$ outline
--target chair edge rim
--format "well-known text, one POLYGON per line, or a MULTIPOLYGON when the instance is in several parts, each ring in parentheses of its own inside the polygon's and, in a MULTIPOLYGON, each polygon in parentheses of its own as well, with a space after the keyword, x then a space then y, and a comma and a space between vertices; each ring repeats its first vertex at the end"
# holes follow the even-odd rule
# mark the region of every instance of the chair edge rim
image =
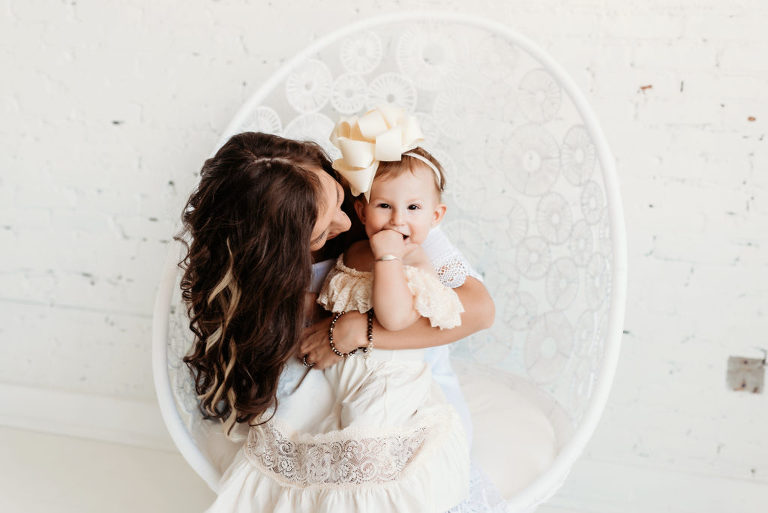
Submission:
POLYGON ((165 426, 178 450, 193 470, 204 480, 211 490, 217 492, 221 474, 198 448, 178 412, 167 369, 167 342, 169 327, 170 303, 172 298, 177 275, 181 252, 183 245, 173 240, 169 245, 162 271, 162 277, 155 298, 152 327, 152 355, 153 377, 157 399, 165 426))

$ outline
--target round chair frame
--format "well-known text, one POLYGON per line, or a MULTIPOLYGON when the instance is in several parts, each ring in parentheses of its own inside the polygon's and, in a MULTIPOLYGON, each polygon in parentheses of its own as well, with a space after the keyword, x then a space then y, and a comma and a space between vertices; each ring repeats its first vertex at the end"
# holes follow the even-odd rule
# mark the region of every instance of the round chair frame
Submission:
MULTIPOLYGON (((528 52, 546 66, 570 96, 593 138, 601 168, 610 222, 613 255, 611 301, 603 360, 589 404, 571 439, 563 446, 548 469, 526 488, 506 503, 509 511, 528 511, 549 498, 563 482, 595 430, 608 398, 618 360, 626 297, 626 238, 620 193, 613 159, 602 131, 591 108, 577 86, 560 65, 529 39, 500 23, 469 15, 425 12, 381 16, 358 22, 326 35, 287 62, 262 85, 242 107, 224 132, 217 148, 236 132, 245 117, 298 63, 346 35, 365 29, 394 22, 423 20, 455 22, 478 27, 505 38, 528 52)), ((169 307, 179 271, 178 263, 181 259, 181 245, 173 242, 169 249, 155 303, 153 319, 153 370, 157 397, 165 424, 174 442, 187 462, 212 490, 217 491, 220 473, 199 449, 177 410, 169 378, 166 345, 169 332, 169 307)))

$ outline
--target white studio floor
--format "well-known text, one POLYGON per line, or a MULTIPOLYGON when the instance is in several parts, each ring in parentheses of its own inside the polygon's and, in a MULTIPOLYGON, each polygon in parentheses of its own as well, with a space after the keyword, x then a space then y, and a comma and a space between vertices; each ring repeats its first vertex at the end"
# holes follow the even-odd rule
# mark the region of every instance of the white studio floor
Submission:
MULTIPOLYGON (((192 471, 178 453, 0 427, 0 513, 137 513, 186 513, 203 512, 215 496, 192 471)), ((703 512, 755 513, 767 511, 768 488, 736 480, 726 480, 675 472, 661 472, 655 469, 582 459, 576 465, 563 488, 549 503, 537 509, 537 513, 592 513, 703 512)))
POLYGON ((184 513, 202 512, 213 499, 215 494, 193 473, 179 453, 145 449, 123 445, 0 427, 0 513, 105 513, 142 512, 184 513))

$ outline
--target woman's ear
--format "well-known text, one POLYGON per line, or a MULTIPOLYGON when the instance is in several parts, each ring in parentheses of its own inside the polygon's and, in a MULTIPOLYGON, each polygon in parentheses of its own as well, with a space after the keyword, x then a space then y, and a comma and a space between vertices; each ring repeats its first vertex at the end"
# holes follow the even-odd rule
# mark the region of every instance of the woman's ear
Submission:
POLYGON ((361 223, 365 224, 365 207, 367 203, 363 196, 355 199, 353 204, 356 213, 361 222, 361 223))
POLYGON ((433 216, 431 226, 434 227, 438 225, 442 220, 446 212, 447 208, 445 204, 438 204, 433 212, 433 216))

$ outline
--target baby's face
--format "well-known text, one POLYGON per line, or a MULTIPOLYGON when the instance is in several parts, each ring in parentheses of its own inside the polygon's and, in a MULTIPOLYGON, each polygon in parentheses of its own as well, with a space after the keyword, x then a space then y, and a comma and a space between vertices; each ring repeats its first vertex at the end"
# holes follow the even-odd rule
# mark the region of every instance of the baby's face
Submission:
POLYGON ((445 206, 439 203, 433 171, 425 166, 414 167, 414 172, 406 171, 397 176, 374 180, 370 193, 368 204, 358 202, 356 208, 369 238, 374 234, 386 229, 394 230, 402 234, 407 243, 420 244, 424 242, 431 228, 440 222, 445 212, 445 206))

